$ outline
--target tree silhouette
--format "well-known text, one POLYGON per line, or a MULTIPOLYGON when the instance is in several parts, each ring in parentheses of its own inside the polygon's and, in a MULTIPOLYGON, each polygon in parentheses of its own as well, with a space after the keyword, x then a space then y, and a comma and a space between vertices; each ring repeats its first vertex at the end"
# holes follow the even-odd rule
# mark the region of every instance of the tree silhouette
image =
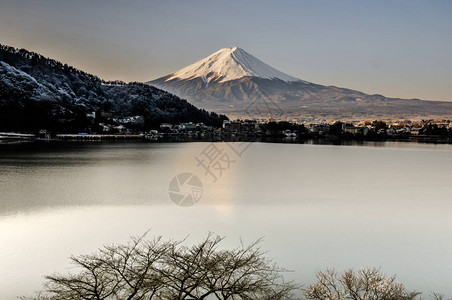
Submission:
POLYGON ((146 239, 146 234, 137 238, 132 238, 129 243, 105 246, 94 254, 71 257, 71 261, 77 268, 78 272, 64 275, 58 274, 47 276, 44 289, 34 297, 21 299, 49 300, 60 299, 75 299, 126 299, 130 300, 145 299, 149 300, 156 299, 222 299, 294 299, 293 292, 298 288, 294 283, 284 281, 281 273, 285 270, 280 268, 267 259, 259 246, 260 240, 249 245, 243 244, 239 247, 231 250, 220 249, 220 244, 225 238, 209 234, 203 241, 193 246, 187 246, 184 241, 163 241, 161 237, 152 239, 146 239))

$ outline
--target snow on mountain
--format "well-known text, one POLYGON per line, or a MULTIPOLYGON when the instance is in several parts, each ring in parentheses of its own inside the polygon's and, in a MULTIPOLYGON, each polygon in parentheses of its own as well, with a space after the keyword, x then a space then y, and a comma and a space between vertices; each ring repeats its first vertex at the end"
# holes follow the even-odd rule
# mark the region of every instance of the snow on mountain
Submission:
POLYGON ((279 79, 288 82, 297 81, 301 80, 281 72, 270 66, 238 47, 224 48, 201 60, 178 71, 169 75, 165 81, 191 79, 200 77, 206 85, 213 81, 220 83, 242 78, 245 77, 257 77, 265 79, 279 79))
POLYGON ((32 91, 30 94, 30 98, 36 100, 59 100, 60 98, 56 93, 52 92, 49 88, 43 85, 36 81, 36 79, 24 72, 0 60, 0 97, 12 90, 20 91, 24 93, 27 91, 32 91))

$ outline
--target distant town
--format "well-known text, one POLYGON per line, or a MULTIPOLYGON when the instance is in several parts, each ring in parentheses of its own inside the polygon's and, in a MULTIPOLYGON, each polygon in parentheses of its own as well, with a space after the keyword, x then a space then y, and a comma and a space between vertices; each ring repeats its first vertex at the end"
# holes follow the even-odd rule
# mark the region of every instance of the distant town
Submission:
POLYGON ((222 128, 214 128, 211 126, 206 126, 202 123, 184 123, 176 124, 162 123, 159 128, 150 132, 151 138, 158 139, 164 139, 173 136, 180 136, 196 138, 215 137, 228 141, 253 139, 257 138, 262 141, 273 139, 284 141, 292 141, 310 139, 383 140, 398 139, 427 141, 452 143, 452 121, 448 120, 429 120, 413 122, 408 120, 392 122, 378 121, 365 121, 349 122, 335 121, 327 123, 301 123, 284 121, 270 120, 237 119, 232 121, 224 120, 222 128))
POLYGON ((92 119, 92 126, 87 128, 86 132, 71 133, 53 132, 43 129, 35 133, 22 133, 0 132, 0 140, 4 141, 19 140, 103 140, 140 139, 148 141, 173 141, 218 140, 235 141, 248 140, 271 141, 292 141, 312 139, 351 140, 411 140, 429 142, 452 143, 452 120, 430 120, 412 121, 408 120, 390 121, 375 120, 371 121, 336 121, 316 123, 286 121, 271 119, 246 119, 224 120, 221 127, 209 126, 202 123, 165 123, 155 124, 151 130, 145 132, 141 130, 144 120, 142 116, 122 117, 116 117, 107 112, 97 113, 93 113, 86 116, 92 119))

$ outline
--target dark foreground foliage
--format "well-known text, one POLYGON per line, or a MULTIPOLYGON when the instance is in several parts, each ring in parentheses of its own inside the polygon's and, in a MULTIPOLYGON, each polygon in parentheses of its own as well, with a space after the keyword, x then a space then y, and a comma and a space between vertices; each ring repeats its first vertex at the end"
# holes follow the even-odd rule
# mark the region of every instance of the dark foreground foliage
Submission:
POLYGON ((292 283, 284 281, 281 274, 284 270, 278 267, 265 257, 258 242, 230 250, 224 250, 219 247, 223 238, 210 235, 204 240, 195 246, 186 246, 182 241, 165 241, 160 238, 148 240, 143 237, 135 238, 128 244, 105 246, 94 254, 70 258, 79 271, 64 275, 57 274, 46 277, 47 281, 42 292, 35 297, 26 299, 162 299, 293 299, 292 293, 297 287, 292 283))
MULTIPOLYGON (((122 299, 136 300, 187 299, 285 300, 294 299, 329 300, 422 300, 420 293, 408 290, 403 284, 396 282, 395 278, 381 274, 379 270, 374 268, 355 271, 350 270, 340 274, 333 270, 317 273, 317 282, 307 287, 298 286, 292 282, 285 282, 282 276, 284 270, 273 263, 260 248, 260 240, 249 245, 242 244, 237 248, 228 250, 221 247, 222 237, 209 235, 201 242, 193 246, 187 246, 185 241, 166 241, 161 238, 147 239, 146 234, 125 244, 116 244, 102 247, 95 254, 70 257, 75 268, 73 273, 48 275, 43 289, 33 297, 22 297, 23 300, 50 300, 63 299, 67 300, 122 299)), ((446 300, 442 295, 432 293, 431 298, 435 300, 446 300)))

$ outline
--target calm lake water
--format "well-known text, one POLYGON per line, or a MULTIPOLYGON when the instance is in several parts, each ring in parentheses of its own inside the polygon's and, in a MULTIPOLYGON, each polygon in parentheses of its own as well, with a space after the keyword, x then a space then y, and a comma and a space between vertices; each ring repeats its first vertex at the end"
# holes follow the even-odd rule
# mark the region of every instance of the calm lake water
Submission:
POLYGON ((197 242, 209 232, 227 236, 224 246, 238 246, 240 237, 250 242, 265 236, 263 246, 279 265, 294 270, 285 277, 307 284, 314 282, 315 272, 329 267, 344 270, 351 267, 381 267, 382 272, 395 275, 410 288, 425 292, 438 291, 452 297, 452 146, 408 143, 371 143, 360 146, 339 146, 296 144, 253 144, 239 157, 231 148, 243 150, 243 144, 207 143, 189 143, 159 144, 99 143, 7 150, 0 151, 0 299, 12 299, 20 295, 28 295, 40 288, 44 275, 71 270, 68 258, 71 254, 91 253, 104 244, 126 241, 130 235, 139 235, 151 228, 151 234, 178 239, 188 236, 188 242, 197 242), (169 200, 168 187, 173 176, 187 171, 198 176, 203 185, 203 196, 195 206, 179 207, 169 200), (232 161, 215 182, 195 160, 214 150, 221 150, 230 157, 223 157, 222 167, 226 168, 228 159, 232 161))

